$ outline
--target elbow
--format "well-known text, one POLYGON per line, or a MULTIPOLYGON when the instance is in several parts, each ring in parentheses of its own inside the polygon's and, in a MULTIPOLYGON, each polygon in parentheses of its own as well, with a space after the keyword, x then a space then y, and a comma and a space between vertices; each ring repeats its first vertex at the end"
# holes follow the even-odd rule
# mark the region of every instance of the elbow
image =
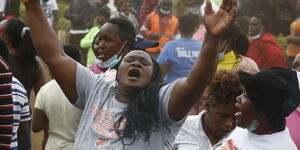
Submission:
POLYGON ((35 133, 42 131, 44 129, 41 127, 39 127, 32 125, 32 131, 35 133))

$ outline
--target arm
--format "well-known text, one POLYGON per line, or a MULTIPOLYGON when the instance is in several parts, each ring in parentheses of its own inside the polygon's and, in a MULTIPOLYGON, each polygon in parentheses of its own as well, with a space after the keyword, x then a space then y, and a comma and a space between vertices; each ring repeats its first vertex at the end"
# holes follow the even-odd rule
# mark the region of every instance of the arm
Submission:
POLYGON ((43 60, 49 67, 50 71, 60 86, 71 103, 74 103, 77 97, 76 88, 76 67, 77 63, 63 52, 63 48, 59 41, 54 32, 49 25, 46 19, 43 11, 40 5, 38 0, 22 0, 24 4, 26 9, 28 22, 31 29, 31 33, 33 41, 39 55, 43 60), (46 36, 48 38, 45 40, 39 40, 41 39, 45 39, 46 36))
POLYGON ((27 144, 23 142, 25 142, 26 135, 29 133, 30 129, 30 126, 29 128, 30 121, 26 121, 24 122, 20 122, 19 127, 17 132, 18 136, 18 149, 21 149, 27 146, 24 145, 27 144))
POLYGON ((216 70, 218 58, 217 59, 218 51, 218 44, 220 40, 220 37, 225 30, 227 29, 234 19, 237 11, 236 0, 223 0, 222 6, 218 12, 214 13, 212 10, 210 1, 207 1, 205 19, 205 24, 208 31, 202 50, 199 57, 192 70, 188 77, 181 79, 176 82, 171 94, 168 107, 168 113, 173 120, 179 120, 185 116, 196 101, 198 97, 205 88, 210 81, 214 74, 216 70))
POLYGON ((39 132, 44 129, 48 126, 48 118, 44 112, 42 112, 44 111, 37 108, 35 108, 32 119, 32 130, 35 132, 39 132))

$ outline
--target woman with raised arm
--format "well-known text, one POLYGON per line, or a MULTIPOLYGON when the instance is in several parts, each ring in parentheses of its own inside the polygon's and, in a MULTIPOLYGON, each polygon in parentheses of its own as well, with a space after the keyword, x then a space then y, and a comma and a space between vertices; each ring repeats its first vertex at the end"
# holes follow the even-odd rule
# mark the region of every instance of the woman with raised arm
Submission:
MULTIPOLYGON (((127 54, 123 58, 116 56, 114 60, 120 62, 116 78, 116 84, 111 84, 106 81, 106 74, 95 75, 86 68, 65 55, 61 46, 56 36, 49 26, 44 16, 38 0, 23 0, 27 13, 33 39, 38 52, 42 58, 48 65, 54 77, 61 87, 65 94, 74 105, 84 110, 84 112, 77 133, 74 150, 85 149, 131 149, 129 150, 142 149, 149 150, 170 149, 173 141, 187 114, 199 95, 210 81, 216 69, 218 52, 217 47, 221 36, 235 18, 237 8, 236 5, 236 0, 224 0, 220 10, 215 13, 212 11, 210 2, 207 3, 205 18, 205 24, 207 28, 208 34, 201 53, 193 69, 187 78, 183 78, 161 87, 160 70, 156 62, 145 51, 132 51, 127 54), (39 39, 47 37, 46 41, 39 39)), ((115 38, 112 42, 119 42, 115 38)))

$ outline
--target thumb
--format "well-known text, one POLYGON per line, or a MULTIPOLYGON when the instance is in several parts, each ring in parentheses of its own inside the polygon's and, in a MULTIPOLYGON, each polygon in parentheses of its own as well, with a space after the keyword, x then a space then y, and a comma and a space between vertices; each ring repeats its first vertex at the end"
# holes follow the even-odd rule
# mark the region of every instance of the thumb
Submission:
POLYGON ((215 12, 212 10, 212 5, 210 0, 206 0, 205 14, 205 15, 209 15, 213 13, 215 12))

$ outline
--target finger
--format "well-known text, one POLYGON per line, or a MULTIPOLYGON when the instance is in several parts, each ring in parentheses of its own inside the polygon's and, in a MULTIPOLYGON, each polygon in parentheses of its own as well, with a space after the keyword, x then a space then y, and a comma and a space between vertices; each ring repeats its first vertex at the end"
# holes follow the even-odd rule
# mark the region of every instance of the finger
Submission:
POLYGON ((227 0, 223 0, 221 6, 220 7, 221 9, 225 9, 226 3, 227 5, 227 0))
POLYGON ((232 5, 231 6, 232 8, 230 9, 235 8, 237 9, 237 0, 232 0, 232 5))
POLYGON ((225 8, 226 11, 230 11, 232 4, 232 0, 227 0, 227 2, 225 8))
POLYGON ((212 5, 210 0, 206 0, 205 14, 206 15, 211 14, 215 11, 212 10, 212 5))

